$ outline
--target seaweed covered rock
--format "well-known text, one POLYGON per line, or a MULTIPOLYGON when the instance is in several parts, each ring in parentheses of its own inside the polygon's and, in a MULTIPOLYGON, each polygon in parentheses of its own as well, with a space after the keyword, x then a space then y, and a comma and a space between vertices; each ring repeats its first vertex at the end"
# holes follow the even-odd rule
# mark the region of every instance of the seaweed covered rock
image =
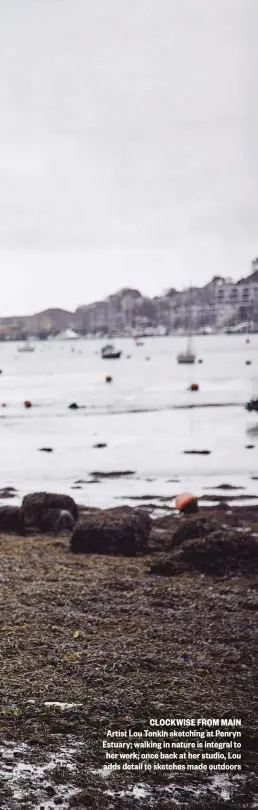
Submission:
POLYGON ((219 576, 239 574, 246 575, 258 572, 258 539, 248 532, 237 533, 237 531, 218 528, 212 531, 184 541, 168 554, 164 555, 155 561, 151 567, 149 573, 158 575, 171 576, 195 569, 205 574, 219 576))
POLYGON ((25 496, 22 503, 22 507, 24 511, 25 520, 25 524, 37 528, 41 527, 44 516, 50 510, 68 510, 76 522, 78 515, 78 508, 73 498, 67 495, 53 493, 39 492, 37 493, 33 493, 25 496))
POLYGON ((166 517, 155 519, 151 536, 151 551, 158 552, 168 553, 188 540, 205 536, 213 531, 217 528, 217 523, 213 520, 191 516, 187 517, 181 516, 176 518, 172 515, 167 515, 166 517))
POLYGON ((0 533, 12 533, 24 536, 25 532, 24 513, 22 508, 11 506, 2 506, 0 509, 0 533))
POLYGON ((183 552, 184 560, 200 570, 204 573, 209 573, 222 574, 227 573, 232 574, 236 572, 242 573, 246 573, 258 570, 258 540, 249 533, 239 533, 232 531, 217 529, 208 536, 193 540, 187 542, 183 552))
POLYGON ((173 533, 171 539, 171 546, 176 546, 188 540, 194 539, 202 537, 209 535, 216 530, 217 526, 215 522, 210 520, 205 519, 191 519, 190 518, 181 520, 177 528, 173 533))
POLYGON ((60 533, 64 531, 73 531, 75 524, 75 520, 70 511, 62 509, 52 509, 54 508, 44 510, 41 516, 39 524, 39 528, 42 533, 60 533))
POLYGON ((148 544, 151 527, 151 520, 148 514, 140 510, 135 510, 128 507, 106 510, 99 510, 94 513, 84 514, 76 526, 71 539, 70 549, 74 553, 90 553, 109 554, 131 556, 147 553, 148 549, 148 544))

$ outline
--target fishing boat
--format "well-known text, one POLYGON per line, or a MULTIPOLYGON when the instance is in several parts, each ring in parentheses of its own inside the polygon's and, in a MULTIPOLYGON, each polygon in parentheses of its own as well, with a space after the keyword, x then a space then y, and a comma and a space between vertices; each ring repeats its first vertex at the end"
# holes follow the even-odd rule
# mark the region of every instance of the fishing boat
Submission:
POLYGON ((179 353, 177 357, 177 362, 180 364, 194 364, 196 359, 196 356, 192 349, 191 340, 189 336, 188 345, 186 351, 184 352, 179 353))
POLYGON ((101 355, 102 359, 119 359, 121 356, 122 352, 118 350, 116 350, 115 346, 112 344, 107 344, 107 345, 103 347, 101 351, 101 355))

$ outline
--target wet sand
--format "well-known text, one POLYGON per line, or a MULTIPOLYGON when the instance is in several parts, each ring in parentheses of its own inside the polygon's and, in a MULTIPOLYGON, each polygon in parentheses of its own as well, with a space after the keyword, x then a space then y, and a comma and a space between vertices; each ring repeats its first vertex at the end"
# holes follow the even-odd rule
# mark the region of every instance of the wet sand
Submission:
MULTIPOLYGON (((155 519, 148 554, 137 558, 96 555, 72 555, 69 550, 70 535, 55 538, 41 535, 22 537, 2 535, 0 539, 1 578, 1 716, 0 805, 6 810, 68 808, 106 810, 186 808, 251 808, 256 806, 258 729, 256 720, 257 714, 258 577, 255 569, 206 573, 192 567, 172 576, 154 575, 149 572, 161 557, 171 551, 171 538, 181 522, 173 513, 155 519), (108 728, 146 727, 153 716, 174 717, 178 716, 241 717, 243 724, 243 770, 240 778, 233 777, 221 785, 193 776, 147 775, 141 777, 124 772, 103 778, 102 741, 108 728), (19 762, 24 771, 16 773, 19 762)), ((238 506, 229 510, 201 507, 198 518, 235 531, 236 535, 258 532, 258 507, 238 506)))

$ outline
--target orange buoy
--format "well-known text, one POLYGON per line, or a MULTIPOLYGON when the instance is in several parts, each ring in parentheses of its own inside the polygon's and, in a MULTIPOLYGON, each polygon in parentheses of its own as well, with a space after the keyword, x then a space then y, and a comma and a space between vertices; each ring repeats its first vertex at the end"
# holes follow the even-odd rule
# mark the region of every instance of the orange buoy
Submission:
POLYGON ((106 383, 111 383, 113 380, 112 376, 108 376, 110 375, 106 376, 106 383))
POLYGON ((176 508, 179 512, 188 513, 196 513, 198 510, 198 502, 197 497, 192 494, 187 492, 183 492, 176 497, 176 508))
POLYGON ((196 383, 192 383, 189 387, 189 389, 187 390, 194 391, 199 391, 199 385, 196 383))
POLYGON ((31 409, 32 405, 31 401, 27 400, 25 400, 24 404, 25 408, 29 409, 30 407, 31 409))

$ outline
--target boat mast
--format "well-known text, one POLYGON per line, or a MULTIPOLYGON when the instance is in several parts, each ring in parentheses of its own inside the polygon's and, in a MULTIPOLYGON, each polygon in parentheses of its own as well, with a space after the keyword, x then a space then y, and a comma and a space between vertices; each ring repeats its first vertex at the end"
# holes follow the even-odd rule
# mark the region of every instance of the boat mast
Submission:
POLYGON ((192 351, 192 333, 193 335, 192 328, 192 283, 190 280, 189 293, 189 311, 187 329, 188 336, 187 351, 190 352, 192 351))
POLYGON ((112 338, 112 303, 110 299, 109 298, 108 305, 108 337, 111 338, 112 338))

